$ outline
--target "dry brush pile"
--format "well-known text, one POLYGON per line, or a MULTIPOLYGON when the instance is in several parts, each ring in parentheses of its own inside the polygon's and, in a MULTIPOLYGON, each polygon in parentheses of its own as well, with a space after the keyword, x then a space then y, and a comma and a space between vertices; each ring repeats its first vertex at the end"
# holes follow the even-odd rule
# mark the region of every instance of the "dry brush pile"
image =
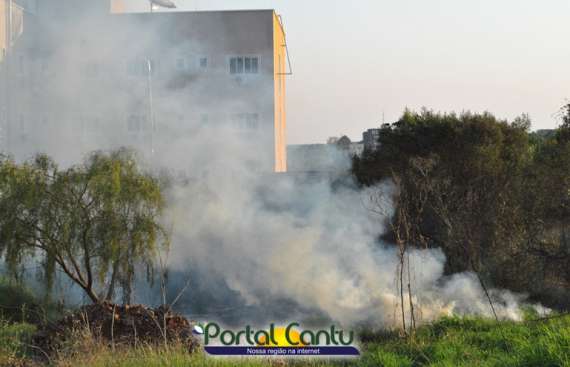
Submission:
POLYGON ((84 306, 55 323, 48 324, 40 329, 33 339, 34 346, 45 355, 52 355, 67 344, 75 342, 78 335, 88 336, 97 341, 112 347, 152 345, 167 345, 173 343, 184 345, 191 354, 198 347, 198 343, 192 334, 192 325, 186 318, 173 312, 169 308, 164 306, 154 309, 141 305, 118 305, 105 302, 98 304, 84 306))

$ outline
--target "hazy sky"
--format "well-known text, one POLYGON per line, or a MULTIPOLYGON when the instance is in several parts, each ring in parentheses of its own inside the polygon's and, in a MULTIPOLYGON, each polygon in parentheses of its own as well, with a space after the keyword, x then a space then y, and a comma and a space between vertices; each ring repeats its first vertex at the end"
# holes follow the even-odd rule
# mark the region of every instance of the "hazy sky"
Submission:
MULTIPOLYGON (((490 111, 502 118, 512 118, 522 113, 529 113, 533 121, 533 129, 554 128, 558 123, 554 115, 570 95, 570 1, 566 0, 352 0, 175 0, 181 10, 203 10, 275 8, 284 18, 294 75, 288 78, 288 143, 324 142, 330 136, 347 135, 354 140, 359 140, 364 129, 381 125, 383 112, 387 123, 397 119, 405 107, 418 109, 424 106, 439 111, 490 111)), ((148 9, 148 0, 126 0, 131 11, 148 9)))

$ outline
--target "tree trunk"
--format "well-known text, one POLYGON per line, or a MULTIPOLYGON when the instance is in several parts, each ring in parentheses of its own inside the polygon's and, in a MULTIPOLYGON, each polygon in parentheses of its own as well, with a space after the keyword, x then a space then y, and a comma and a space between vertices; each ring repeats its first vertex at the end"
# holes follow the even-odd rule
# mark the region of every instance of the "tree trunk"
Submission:
POLYGON ((115 286, 117 279, 118 265, 118 261, 116 261, 113 265, 113 269, 110 282, 105 300, 108 301, 112 301, 115 291, 115 286))
POLYGON ((61 267, 64 273, 68 275, 71 280, 82 288, 86 293, 93 303, 100 303, 101 301, 99 297, 94 293, 92 282, 91 284, 87 284, 83 281, 80 273, 77 274, 77 276, 71 271, 60 256, 60 257, 55 260, 57 264, 61 267))

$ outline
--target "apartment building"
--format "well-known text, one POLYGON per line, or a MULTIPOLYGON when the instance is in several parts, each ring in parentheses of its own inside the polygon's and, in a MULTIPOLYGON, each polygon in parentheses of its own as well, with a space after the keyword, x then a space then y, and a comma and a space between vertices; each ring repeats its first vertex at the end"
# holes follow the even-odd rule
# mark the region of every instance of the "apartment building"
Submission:
MULTIPOLYGON (((144 156, 162 165, 177 161, 176 166, 183 165, 189 156, 221 154, 220 160, 245 159, 253 170, 283 172, 287 170, 286 139, 285 79, 288 72, 285 34, 280 17, 272 10, 183 12, 123 13, 120 2, 73 0, 43 0, 22 10, 21 32, 10 36, 0 33, 0 40, 12 37, 12 47, 5 47, 8 57, 0 62, 2 69, 2 104, 3 148, 22 160, 37 152, 47 152, 59 160, 74 159, 94 149, 108 149, 124 146, 136 148, 144 156)), ((9 13, 0 9, 0 17, 6 21, 9 13)))

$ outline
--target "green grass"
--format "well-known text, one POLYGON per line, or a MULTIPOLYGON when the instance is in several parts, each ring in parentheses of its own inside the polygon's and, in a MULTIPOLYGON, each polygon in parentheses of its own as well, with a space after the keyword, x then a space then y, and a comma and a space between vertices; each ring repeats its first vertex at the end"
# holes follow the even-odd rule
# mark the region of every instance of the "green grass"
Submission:
POLYGON ((32 291, 20 283, 16 282, 5 277, 0 276, 0 319, 16 322, 24 322, 37 323, 58 318, 62 311, 53 303, 38 299, 34 296, 32 291))
POLYGON ((28 355, 29 345, 31 337, 36 330, 35 326, 24 323, 13 323, 0 319, 0 366, 17 366, 27 359, 28 355))
MULTIPOLYGON (((69 367, 74 366, 105 367, 181 367, 195 366, 206 367, 251 367, 280 366, 285 365, 285 361, 276 359, 250 359, 220 358, 208 357, 202 353, 198 353, 194 355, 189 355, 179 348, 174 348, 169 350, 152 348, 140 348, 136 350, 127 350, 116 353, 113 353, 109 350, 103 351, 83 360, 78 364, 77 360, 68 360, 59 366, 69 367)), ((323 362, 306 360, 304 361, 299 361, 294 365, 301 366, 310 366, 317 367, 330 365, 323 362)))
MULTIPOLYGON (((414 336, 405 339, 392 332, 367 333, 363 343, 363 355, 359 360, 330 362, 325 360, 240 359, 211 358, 201 353, 189 355, 180 347, 162 348, 150 347, 128 348, 112 350, 95 342, 79 338, 56 358, 52 360, 51 366, 127 367, 178 366, 228 367, 233 366, 253 367, 290 365, 295 366, 352 366, 361 367, 384 366, 522 366, 527 367, 570 366, 570 316, 563 316, 548 320, 519 323, 511 322, 496 322, 492 320, 471 318, 447 318, 430 325, 419 328, 414 336)), ((29 338, 34 329, 31 325, 0 322, 0 366, 7 365, 7 360, 17 367, 17 362, 29 361, 29 338)))
POLYGON ((539 367, 556 366, 570 366, 570 317, 566 316, 545 321, 520 323, 510 322, 496 322, 491 320, 468 318, 453 318, 443 319, 432 325, 421 327, 413 338, 405 341, 399 340, 395 337, 368 344, 365 359, 369 359, 385 366, 535 366, 539 367))

